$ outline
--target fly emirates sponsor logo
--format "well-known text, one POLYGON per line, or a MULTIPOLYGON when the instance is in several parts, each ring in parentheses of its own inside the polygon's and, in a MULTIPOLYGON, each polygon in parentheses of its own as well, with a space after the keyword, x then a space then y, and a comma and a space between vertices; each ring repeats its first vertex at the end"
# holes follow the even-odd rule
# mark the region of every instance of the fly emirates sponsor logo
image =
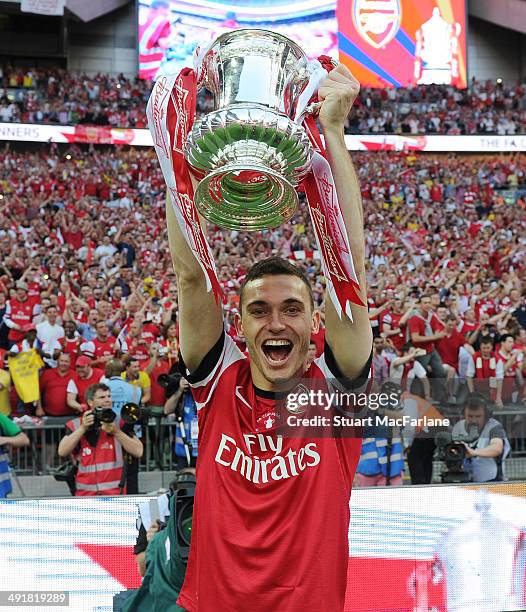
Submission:
POLYGON ((237 444, 235 439, 223 433, 221 437, 215 457, 216 462, 240 474, 249 481, 259 484, 295 477, 308 468, 313 468, 320 463, 320 455, 314 442, 309 443, 297 450, 290 449, 284 454, 283 447, 283 435, 274 436, 261 434, 243 434, 244 439, 248 454, 243 451, 237 444), (272 451, 273 457, 264 459, 260 458, 257 453, 267 453, 272 451))

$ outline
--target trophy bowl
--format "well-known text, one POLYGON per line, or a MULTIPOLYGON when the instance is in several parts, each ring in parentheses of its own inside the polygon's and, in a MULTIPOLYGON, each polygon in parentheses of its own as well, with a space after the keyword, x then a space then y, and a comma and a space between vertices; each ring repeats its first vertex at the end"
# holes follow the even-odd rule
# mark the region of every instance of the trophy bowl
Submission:
POLYGON ((214 110, 195 122, 184 148, 185 157, 194 175, 200 180, 195 192, 195 206, 205 218, 223 228, 247 231, 275 228, 289 220, 299 206, 296 188, 310 170, 312 149, 304 128, 293 120, 299 98, 310 78, 306 55, 296 43, 284 36, 267 30, 243 29, 223 34, 214 41, 203 57, 199 74, 198 87, 208 89, 214 96, 214 110))

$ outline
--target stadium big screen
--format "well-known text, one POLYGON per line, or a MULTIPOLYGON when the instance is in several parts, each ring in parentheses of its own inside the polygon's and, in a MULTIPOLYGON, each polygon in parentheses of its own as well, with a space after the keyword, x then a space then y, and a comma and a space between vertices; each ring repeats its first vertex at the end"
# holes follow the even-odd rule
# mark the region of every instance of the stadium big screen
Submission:
POLYGON ((338 57, 348 65, 364 87, 401 87, 411 85, 437 83, 466 87, 466 13, 465 0, 339 0, 337 4, 332 0, 242 0, 232 3, 210 0, 139 0, 138 14, 139 52, 139 77, 155 78, 161 74, 176 74, 183 66, 192 66, 192 56, 196 47, 206 45, 222 33, 237 28, 254 27, 271 29, 292 38, 304 48, 312 59, 323 54, 338 57))
MULTIPOLYGON (((525 610, 526 606, 526 485, 522 483, 486 484, 482 490, 472 486, 415 487, 355 489, 352 494, 350 508, 348 577, 345 612, 420 612, 525 610)), ((147 497, 91 498, 0 501, 0 570, 3 591, 24 589, 39 592, 68 593, 68 608, 77 612, 111 612, 113 594, 141 585, 133 552, 136 535, 137 504, 148 501, 147 497)))

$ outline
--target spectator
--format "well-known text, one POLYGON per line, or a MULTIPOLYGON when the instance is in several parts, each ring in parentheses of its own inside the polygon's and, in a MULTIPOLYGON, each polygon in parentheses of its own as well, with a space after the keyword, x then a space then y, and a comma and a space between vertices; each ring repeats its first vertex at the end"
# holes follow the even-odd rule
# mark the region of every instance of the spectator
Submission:
POLYGON ((502 361, 498 359, 493 349, 493 342, 491 336, 483 336, 480 341, 480 350, 473 354, 468 367, 467 374, 467 382, 470 393, 476 392, 485 396, 487 400, 496 401, 497 407, 503 407, 502 400, 502 382, 504 375, 503 365, 502 361))
MULTIPOLYGON (((356 479, 358 486, 399 486, 403 484, 402 476, 404 468, 404 450, 400 432, 400 427, 382 426, 376 424, 365 428, 360 460, 356 472, 356 479)), ((387 381, 382 385, 381 392, 390 396, 390 404, 385 408, 380 408, 376 411, 368 410, 366 415, 372 418, 374 423, 378 415, 396 419, 402 417, 404 413, 402 405, 402 389, 398 384, 387 381), (393 396, 397 396, 398 400, 393 400, 393 396)))
POLYGON ((67 405, 78 412, 82 412, 86 401, 85 394, 88 388, 92 385, 99 382, 105 373, 101 370, 97 369, 91 367, 91 359, 86 356, 82 355, 76 360, 75 371, 71 376, 67 385, 67 405))
POLYGON ((42 346, 42 351, 51 356, 43 360, 51 367, 56 367, 57 363, 54 357, 61 349, 60 339, 65 336, 64 328, 57 322, 58 310, 56 306, 50 305, 45 311, 46 320, 36 325, 37 337, 42 346))
POLYGON ((72 375, 70 354, 62 353, 58 356, 56 368, 48 368, 42 371, 40 378, 40 382, 41 400, 40 405, 36 412, 37 416, 45 416, 62 417, 76 414, 76 409, 71 406, 67 399, 67 391, 72 375))
POLYGON ((142 443, 131 433, 125 433, 115 422, 111 423, 102 422, 99 426, 95 426, 94 408, 112 409, 111 391, 107 386, 99 383, 90 386, 86 391, 86 401, 88 409, 80 416, 66 423, 66 434, 59 444, 58 453, 63 458, 71 454, 78 463, 78 470, 76 476, 76 495, 117 495, 126 493, 123 475, 124 464, 123 451, 136 458, 141 458, 143 451, 142 443))
POLYGON ((140 388, 142 393, 140 400, 141 405, 146 405, 149 403, 151 395, 151 380, 149 376, 145 371, 141 371, 140 368, 139 361, 132 357, 127 362, 125 370, 121 376, 122 379, 131 384, 140 388))
POLYGON ((122 407, 127 403, 132 403, 139 404, 142 392, 141 388, 122 379, 122 375, 126 369, 123 362, 117 359, 112 359, 106 362, 105 371, 105 377, 103 381, 109 388, 111 392, 112 402, 112 410, 120 417, 122 407))
POLYGON ((439 354, 436 349, 436 342, 447 335, 442 324, 432 310, 432 304, 430 295, 425 295, 421 297, 418 309, 408 320, 408 327, 411 338, 411 341, 416 348, 421 348, 426 351, 426 355, 416 357, 416 360, 430 373, 433 378, 438 379, 445 378, 446 374, 439 354))
POLYGON ((33 318, 37 313, 37 309, 36 305, 33 301, 28 299, 28 285, 23 281, 16 282, 16 297, 11 299, 7 302, 6 309, 4 316, 4 323, 10 330, 8 338, 11 344, 19 342, 24 339, 24 327, 32 323, 33 318))
POLYGON ((424 349, 416 348, 410 343, 406 343, 402 348, 401 355, 391 361, 389 375, 391 381, 401 386, 403 390, 410 391, 412 383, 416 377, 421 381, 424 391, 424 395, 428 402, 431 397, 430 387, 425 368, 416 359, 426 354, 424 349))
POLYGON ((96 324, 95 327, 97 335, 93 341, 89 344, 92 345, 89 350, 93 353, 94 359, 92 363, 92 367, 99 368, 103 368, 108 361, 114 357, 117 349, 116 342, 116 338, 110 335, 110 331, 107 322, 103 319, 99 319, 96 324))
POLYGON ((522 364, 524 356, 523 351, 519 348, 515 348, 515 337, 511 334, 505 334, 500 339, 500 347, 496 353, 496 357, 502 364, 503 369, 502 390, 498 389, 496 403, 500 407, 503 402, 516 402, 519 397, 522 399, 523 384, 522 371, 522 364))

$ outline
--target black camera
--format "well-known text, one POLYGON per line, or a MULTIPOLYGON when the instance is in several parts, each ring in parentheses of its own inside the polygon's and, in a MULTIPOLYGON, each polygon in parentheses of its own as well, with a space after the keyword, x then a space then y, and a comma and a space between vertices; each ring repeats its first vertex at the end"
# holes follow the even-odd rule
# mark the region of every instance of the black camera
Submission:
POLYGON ((137 403, 130 402, 123 405, 121 411, 121 417, 126 425, 135 425, 135 424, 148 421, 148 420, 151 415, 151 409, 146 407, 139 406, 137 403))
POLYGON ((437 449, 437 458, 445 463, 446 469, 441 475, 441 479, 442 483, 463 483, 472 481, 472 477, 470 473, 464 470, 464 461, 467 456, 467 450, 465 444, 470 445, 474 443, 479 438, 478 428, 471 428, 467 434, 457 434, 454 436, 448 432, 439 432, 435 438, 437 449))
POLYGON ((94 422, 90 429, 96 429, 100 427, 102 423, 113 423, 117 415, 111 408, 93 407, 94 422))
POLYGON ((181 378, 181 374, 177 372, 173 373, 163 373, 159 375, 157 381, 159 385, 165 390, 166 398, 168 398, 172 395, 178 390, 181 378))

